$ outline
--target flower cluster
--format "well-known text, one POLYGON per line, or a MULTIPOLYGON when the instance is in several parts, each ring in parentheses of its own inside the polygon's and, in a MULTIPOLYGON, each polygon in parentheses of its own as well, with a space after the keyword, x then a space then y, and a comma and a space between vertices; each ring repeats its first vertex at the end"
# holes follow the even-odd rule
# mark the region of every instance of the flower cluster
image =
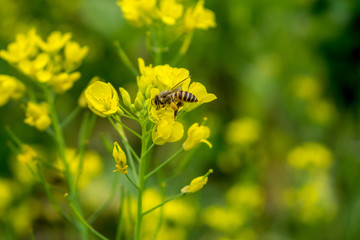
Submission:
MULTIPOLYGON (((182 138, 184 131, 183 125, 174 118, 174 110, 171 105, 159 109, 150 103, 155 97, 155 96, 166 90, 172 90, 174 86, 181 87, 182 91, 187 91, 197 97, 197 102, 186 103, 178 110, 179 114, 183 110, 187 112, 192 110, 204 103, 212 101, 216 99, 215 95, 207 92, 205 86, 198 82, 194 82, 190 84, 191 80, 189 76, 189 71, 183 68, 177 68, 166 65, 161 65, 153 67, 151 66, 153 65, 145 66, 143 59, 139 58, 139 67, 141 75, 137 77, 137 82, 140 92, 148 98, 147 101, 149 119, 156 124, 153 130, 153 143, 160 145, 164 144, 167 142, 176 142, 182 138), (178 85, 181 81, 182 83, 178 85)), ((187 150, 191 148, 190 146, 195 145, 189 140, 184 144, 184 148, 187 150)), ((209 131, 203 130, 204 133, 200 140, 209 137, 209 131)), ((191 131, 189 129, 189 134, 192 134, 193 130, 198 129, 198 125, 192 126, 191 131)), ((205 129, 204 127, 200 129, 205 129)))
POLYGON ((0 106, 2 106, 6 104, 10 99, 16 99, 21 98, 25 90, 25 88, 24 84, 15 78, 7 75, 0 75, 0 106))
POLYGON ((185 8, 181 2, 176 0, 119 0, 117 3, 121 8, 125 19, 134 25, 139 27, 144 26, 148 26, 160 22, 166 25, 171 26, 175 25, 179 28, 180 32, 191 32, 196 29, 207 29, 216 26, 214 13, 211 10, 204 8, 204 0, 199 0, 196 5, 185 8))
POLYGON ((63 34, 58 31, 51 33, 45 42, 41 37, 37 35, 34 29, 31 29, 26 35, 22 34, 17 34, 15 42, 9 44, 6 50, 0 50, 0 57, 2 58, 17 68, 32 79, 38 82, 47 84, 53 87, 56 93, 63 93, 72 87, 75 81, 76 81, 81 77, 80 73, 75 71, 80 65, 84 57, 87 55, 88 49, 87 47, 81 47, 77 42, 71 41, 71 34, 67 33, 63 34))
POLYGON ((26 117, 24 121, 27 124, 36 128, 41 131, 45 130, 51 123, 51 120, 49 116, 49 107, 47 103, 43 102, 39 104, 37 104, 33 102, 28 102, 27 104, 26 113, 26 117))

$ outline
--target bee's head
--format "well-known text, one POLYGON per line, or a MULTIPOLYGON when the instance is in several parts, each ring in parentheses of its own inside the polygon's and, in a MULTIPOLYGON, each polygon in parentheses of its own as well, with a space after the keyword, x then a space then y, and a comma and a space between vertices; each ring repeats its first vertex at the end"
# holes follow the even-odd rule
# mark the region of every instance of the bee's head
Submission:
POLYGON ((159 108, 160 104, 160 102, 159 95, 156 95, 151 101, 152 105, 157 108, 159 108))

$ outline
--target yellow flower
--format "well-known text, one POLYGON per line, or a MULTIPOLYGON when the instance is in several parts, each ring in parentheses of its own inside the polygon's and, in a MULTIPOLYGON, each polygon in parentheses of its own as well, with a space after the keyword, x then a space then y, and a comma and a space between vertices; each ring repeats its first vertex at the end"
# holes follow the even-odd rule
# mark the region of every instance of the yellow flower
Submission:
POLYGON ((174 142, 178 141, 182 138, 184 131, 183 125, 180 123, 174 120, 172 111, 170 111, 171 115, 170 117, 164 117, 160 119, 158 123, 154 126, 152 133, 152 138, 154 143, 158 145, 162 145, 168 142, 174 142))
POLYGON ((0 57, 4 59, 10 63, 16 63, 25 59, 32 57, 36 54, 37 50, 36 45, 36 37, 37 37, 36 33, 34 29, 31 29, 27 34, 27 35, 22 34, 18 34, 17 33, 15 42, 9 44, 7 48, 7 50, 1 50, 0 53, 0 57))
MULTIPOLYGON (((25 74, 32 77, 37 77, 37 74, 38 72, 43 70, 49 62, 49 55, 45 53, 39 53, 34 60, 30 60, 28 59, 21 61, 20 61, 18 66, 21 71, 25 74)), ((46 79, 40 78, 39 81, 44 82, 45 82, 49 79, 46 79)))
POLYGON ((184 110, 188 112, 196 108, 201 105, 201 104, 210 102, 216 99, 217 99, 216 95, 211 93, 207 93, 207 91, 204 85, 198 82, 194 82, 187 88, 184 84, 183 90, 191 93, 196 96, 196 97, 198 100, 198 102, 185 105, 184 108, 184 110))
POLYGON ((58 31, 53 31, 48 37, 46 42, 44 41, 39 37, 37 39, 37 43, 40 48, 44 51, 50 53, 54 53, 58 51, 65 46, 66 43, 70 40, 72 36, 71 33, 67 33, 63 34, 62 33, 58 31))
MULTIPOLYGON (((87 107, 87 102, 85 96, 85 90, 87 89, 84 89, 81 94, 78 100, 78 103, 80 107, 85 108, 87 107)), ((101 81, 100 77, 96 76, 92 78, 88 84, 88 86, 92 84, 97 81, 101 81)))
POLYGON ((136 26, 140 27, 144 25, 149 25, 153 22, 153 18, 155 17, 156 4, 156 0, 120 0, 116 3, 121 7, 123 14, 124 18, 132 24, 136 26))
POLYGON ((76 72, 69 74, 64 72, 57 75, 52 78, 49 84, 53 86, 56 93, 63 93, 72 87, 75 81, 77 81, 81 76, 82 75, 78 72, 76 72))
POLYGON ((88 86, 85 91, 85 95, 88 105, 89 109, 90 109, 96 114, 102 117, 109 116, 116 113, 119 109, 119 100, 118 95, 116 91, 113 86, 109 83, 105 83, 100 81, 98 81, 88 86))
POLYGON ((203 188, 206 183, 207 183, 208 179, 208 175, 214 172, 213 171, 211 168, 204 176, 201 176, 196 178, 191 181, 190 185, 188 185, 181 189, 181 192, 184 193, 193 193, 198 191, 203 188))
POLYGON ((44 102, 39 104, 34 103, 32 102, 28 102, 27 104, 26 113, 26 117, 24 121, 27 124, 36 128, 41 131, 45 130, 51 123, 51 120, 49 116, 48 104, 44 102))
POLYGON ((87 54, 88 52, 88 48, 87 46, 81 47, 80 46, 77 42, 69 41, 65 46, 64 52, 65 58, 65 64, 64 62, 65 68, 69 71, 71 71, 77 68, 80 64, 83 59, 87 54))
POLYGON ((210 10, 204 8, 204 0, 199 0, 195 7, 187 10, 185 15, 184 30, 186 32, 190 32, 197 28, 201 29, 205 29, 205 30, 211 27, 215 27, 216 26, 215 19, 215 14, 210 10))
POLYGON ((293 91, 296 97, 300 99, 308 101, 312 101, 318 99, 322 92, 322 88, 320 82, 316 79, 310 76, 297 76, 294 80, 293 84, 292 85, 293 91))
POLYGON ((237 144, 244 145, 251 144, 255 142, 259 139, 260 135, 260 125, 258 121, 258 120, 251 118, 246 117, 248 118, 243 118, 230 122, 230 123, 227 127, 225 137, 228 143, 233 144, 237 144))
POLYGON ((164 0, 160 1, 160 8, 158 12, 158 14, 161 19, 165 24, 170 25, 174 25, 177 19, 181 17, 183 11, 183 7, 182 4, 176 2, 176 0, 164 0))
POLYGON ((21 154, 20 152, 17 156, 17 160, 21 163, 29 163, 35 160, 38 156, 36 152, 33 148, 26 144, 21 146, 21 154))
POLYGON ((325 170, 329 168, 332 162, 332 154, 328 148, 322 144, 318 143, 309 142, 297 147, 290 151, 287 158, 288 163, 293 167, 299 169, 323 170, 325 170))
MULTIPOLYGON (((94 151, 86 151, 83 157, 83 162, 81 174, 78 184, 80 189, 82 189, 88 185, 92 179, 101 174, 103 167, 103 162, 99 154, 94 151)), ((70 172, 76 177, 79 173, 79 169, 80 159, 79 154, 75 148, 68 148, 65 150, 66 160, 69 166, 70 172)), ((65 167, 62 160, 61 161, 60 156, 55 163, 55 166, 59 169, 63 171, 65 167)))
POLYGON ((12 99, 16 99, 20 98, 23 94, 25 90, 25 86, 18 80, 17 79, 7 75, 0 75, 0 106, 1 106, 5 105, 12 97, 12 99))
POLYGON ((200 143, 202 142, 207 144, 211 149, 212 147, 212 146, 210 142, 206 140, 210 135, 210 130, 208 127, 204 126, 199 126, 199 124, 197 123, 195 123, 188 129, 187 138, 183 144, 183 148, 187 151, 195 147, 200 143))
POLYGON ((113 172, 117 172, 118 171, 121 173, 127 174, 128 172, 127 167, 129 166, 125 164, 128 162, 125 154, 119 145, 118 142, 114 142, 113 155, 114 158, 116 162, 116 170, 113 170, 113 172))

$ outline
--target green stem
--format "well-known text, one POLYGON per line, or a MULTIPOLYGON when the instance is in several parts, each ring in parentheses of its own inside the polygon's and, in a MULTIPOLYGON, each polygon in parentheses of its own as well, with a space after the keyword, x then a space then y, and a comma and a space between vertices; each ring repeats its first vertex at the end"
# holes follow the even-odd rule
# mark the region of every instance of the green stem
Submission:
POLYGON ((120 131, 116 125, 111 117, 108 117, 109 120, 112 125, 118 133, 124 144, 132 153, 137 160, 139 163, 140 161, 140 157, 139 157, 131 146, 120 131))
POLYGON ((39 178, 42 185, 45 191, 45 192, 54 208, 57 213, 62 217, 69 223, 72 224, 72 222, 70 219, 61 208, 55 199, 55 198, 52 193, 50 188, 45 179, 38 164, 36 166, 39 178))
POLYGON ((107 238, 100 233, 87 223, 87 222, 82 216, 76 208, 74 203, 73 201, 67 193, 64 195, 68 201, 69 205, 73 212, 80 222, 81 224, 82 222, 83 226, 90 230, 92 233, 100 239, 104 240, 108 240, 108 238, 107 238))
POLYGON ((121 122, 119 121, 116 122, 122 125, 122 126, 132 133, 137 137, 140 139, 142 138, 139 134, 132 129, 121 122))
POLYGON ((178 156, 180 154, 185 150, 182 148, 178 150, 178 151, 165 161, 152 171, 145 176, 145 179, 148 179, 150 177, 163 167, 178 156))
POLYGON ((144 154, 146 152, 147 146, 146 142, 147 137, 146 132, 147 134, 146 124, 142 124, 142 139, 141 144, 142 142, 141 151, 141 160, 139 164, 139 175, 138 186, 139 186, 137 198, 137 212, 135 230, 135 240, 139 240, 140 238, 141 229, 142 215, 142 196, 145 186, 146 181, 145 177, 146 163, 146 158, 144 154))
POLYGON ((151 143, 153 144, 145 151, 144 156, 146 156, 152 149, 155 145, 155 143, 151 143))
POLYGON ((160 207, 161 207, 165 204, 171 201, 184 195, 184 193, 179 193, 179 194, 172 197, 160 204, 154 207, 147 211, 142 214, 144 216, 149 213, 155 210, 160 207))
POLYGON ((120 240, 123 232, 124 224, 124 191, 124 187, 121 187, 120 196, 120 201, 119 216, 116 235, 116 240, 120 240))
POLYGON ((6 131, 12 140, 16 143, 19 148, 21 148, 22 144, 23 145, 22 141, 18 138, 8 125, 6 125, 5 128, 6 131))
POLYGON ((139 190, 139 188, 136 184, 128 175, 129 174, 125 174, 126 177, 133 186, 138 190, 139 190))
POLYGON ((122 48, 119 42, 115 40, 114 45, 117 50, 117 52, 120 58, 131 73, 133 73, 135 77, 139 75, 139 73, 137 69, 132 63, 129 59, 128 57, 122 48))
POLYGON ((78 105, 65 119, 61 124, 61 128, 63 129, 64 128, 78 115, 81 110, 81 109, 78 105))

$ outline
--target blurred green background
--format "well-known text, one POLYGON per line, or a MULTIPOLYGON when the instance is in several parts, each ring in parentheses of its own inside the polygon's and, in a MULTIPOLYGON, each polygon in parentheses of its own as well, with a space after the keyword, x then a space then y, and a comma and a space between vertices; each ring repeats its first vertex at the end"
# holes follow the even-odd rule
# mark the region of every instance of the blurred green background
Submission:
MULTIPOLYGON (((210 168, 214 170, 205 189, 168 207, 163 228, 175 239, 358 239, 360 235, 360 139, 359 135, 360 77, 360 2, 355 0, 283 0, 273 1, 259 0, 225 1, 207 0, 205 6, 215 12, 217 27, 206 31, 197 30, 187 54, 175 67, 183 67, 189 70, 193 80, 203 83, 209 92, 217 94, 218 99, 192 112, 183 119, 185 127, 208 116, 207 124, 211 129, 212 150, 203 145, 200 150, 193 154, 181 173, 167 181, 167 194, 174 194, 191 179, 204 173, 210 168)), ((150 58, 145 45, 145 32, 126 23, 115 0, 0 0, 0 49, 5 49, 18 33, 24 33, 34 26, 40 36, 46 37, 53 31, 72 32, 74 40, 89 47, 89 53, 81 67, 82 78, 66 93, 60 96, 58 103, 59 114, 64 117, 77 105, 78 97, 93 76, 99 76, 115 86, 128 88, 132 94, 136 94, 136 81, 118 57, 113 42, 118 40, 135 65, 139 56, 149 65, 150 58)), ((30 228, 34 231, 36 239, 60 239, 71 236, 78 238, 73 229, 56 216, 40 186, 24 176, 7 146, 8 136, 3 128, 8 124, 23 141, 50 150, 53 145, 47 136, 24 124, 24 106, 13 101, 0 108, 0 231, 2 236, 24 239, 28 239, 30 228)), ((115 136, 107 121, 99 118, 88 148, 100 155, 105 169, 96 176, 85 190, 83 203, 89 215, 109 194, 105 186, 111 186, 113 160, 99 139, 102 133, 115 136)), ((116 198, 105 213, 92 225, 109 238, 114 238, 117 215, 112 209, 117 207, 116 198)), ((75 147, 80 119, 66 129, 67 145, 75 147)), ((154 158, 164 153, 168 154, 178 147, 180 142, 155 149, 154 158)), ((0 58, 0 73, 22 77, 0 58)), ((149 192, 149 199, 156 199, 156 188, 149 192)), ((173 162, 168 171, 176 171, 178 162, 173 162)))

